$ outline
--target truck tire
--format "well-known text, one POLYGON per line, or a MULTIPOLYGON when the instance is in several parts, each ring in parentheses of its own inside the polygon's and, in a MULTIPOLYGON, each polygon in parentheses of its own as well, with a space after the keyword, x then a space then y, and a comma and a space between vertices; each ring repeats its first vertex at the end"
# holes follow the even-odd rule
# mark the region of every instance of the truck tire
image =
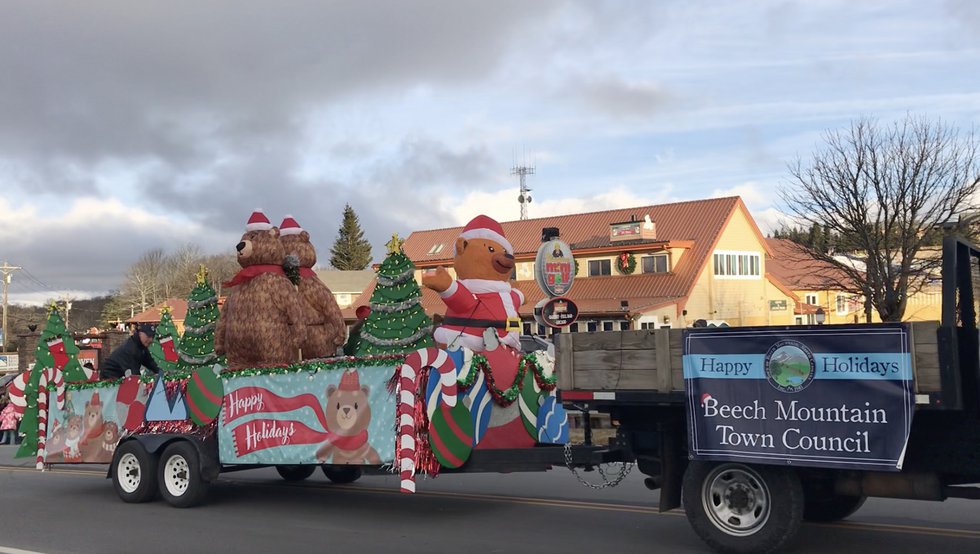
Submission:
POLYGON ((112 464, 112 479, 114 487, 120 499, 128 503, 140 503, 152 501, 157 496, 157 458, 148 452, 138 440, 129 440, 119 445, 114 454, 112 464))
POLYGON ((204 501, 209 485, 201 476, 199 459, 197 449, 191 444, 183 440, 169 444, 164 451, 159 464, 158 479, 161 496, 171 505, 178 508, 185 508, 198 505, 204 501))
POLYGON ((829 523, 844 519, 855 513, 867 501, 867 496, 846 496, 834 494, 812 494, 807 490, 804 494, 804 507, 803 520, 811 522, 829 523))
POLYGON ((287 481, 301 481, 307 479, 315 472, 316 466, 314 465, 277 465, 276 470, 283 479, 287 481))
POLYGON ((786 468, 740 464, 691 461, 688 465, 683 478, 682 498, 688 521, 698 536, 716 551, 727 554, 770 553, 778 550, 795 538, 802 520, 804 496, 799 478, 795 471, 786 468))
POLYGON ((325 476, 332 482, 338 484, 346 484, 354 482, 362 476, 362 472, 360 468, 355 466, 323 465, 322 470, 325 476))

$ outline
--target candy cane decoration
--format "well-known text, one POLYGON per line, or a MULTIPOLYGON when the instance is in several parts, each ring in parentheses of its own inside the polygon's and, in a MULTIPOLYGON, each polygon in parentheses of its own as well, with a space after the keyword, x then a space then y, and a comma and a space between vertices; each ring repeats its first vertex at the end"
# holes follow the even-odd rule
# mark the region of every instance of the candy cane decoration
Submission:
POLYGON ((417 431, 415 417, 415 407, 420 373, 431 366, 439 372, 439 384, 443 401, 450 407, 455 406, 457 399, 457 378, 455 365, 444 351, 431 347, 418 350, 409 355, 399 369, 398 403, 398 444, 396 448, 401 478, 401 492, 415 493, 415 463, 417 431))
POLYGON ((38 393, 38 413, 37 418, 38 424, 36 468, 39 470, 44 470, 45 445, 47 422, 47 392, 48 376, 46 370, 41 370, 37 389, 38 393))
POLYGON ((14 406, 14 413, 22 417, 27 404, 25 392, 29 372, 22 372, 8 385, 8 394, 11 402, 14 406))
POLYGON ((58 410, 64 409, 65 395, 66 394, 63 373, 61 369, 53 368, 48 368, 46 371, 47 380, 56 388, 56 405, 58 410))

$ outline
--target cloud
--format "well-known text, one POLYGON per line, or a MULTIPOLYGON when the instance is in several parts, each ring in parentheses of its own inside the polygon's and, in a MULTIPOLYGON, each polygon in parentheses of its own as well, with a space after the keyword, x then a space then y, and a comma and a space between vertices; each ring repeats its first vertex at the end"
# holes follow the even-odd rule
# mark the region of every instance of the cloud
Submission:
POLYGON ((665 109, 671 99, 671 95, 660 85, 647 82, 627 82, 617 77, 611 77, 599 80, 587 80, 577 87, 573 84, 569 86, 573 93, 578 95, 587 106, 620 118, 649 116, 660 110, 665 109))

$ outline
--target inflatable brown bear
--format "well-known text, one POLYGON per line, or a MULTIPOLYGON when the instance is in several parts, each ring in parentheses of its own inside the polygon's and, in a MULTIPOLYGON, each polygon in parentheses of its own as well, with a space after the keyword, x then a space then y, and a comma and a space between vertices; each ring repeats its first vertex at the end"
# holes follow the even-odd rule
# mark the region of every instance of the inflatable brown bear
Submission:
POLYGON ((243 269, 222 286, 233 288, 225 301, 215 334, 215 353, 226 356, 228 368, 263 367, 293 363, 299 360, 299 350, 305 337, 305 328, 297 291, 286 275, 282 267, 285 257, 278 230, 261 211, 255 211, 250 218, 245 233, 237 246, 237 259, 243 269))
POLYGON ((302 229, 292 216, 286 215, 280 226, 280 240, 287 256, 295 256, 298 263, 300 279, 298 285, 300 303, 306 328, 306 336, 302 346, 302 354, 304 358, 320 358, 334 355, 346 340, 346 328, 340 308, 332 292, 317 276, 312 268, 317 260, 315 248, 310 241, 310 234, 302 229))

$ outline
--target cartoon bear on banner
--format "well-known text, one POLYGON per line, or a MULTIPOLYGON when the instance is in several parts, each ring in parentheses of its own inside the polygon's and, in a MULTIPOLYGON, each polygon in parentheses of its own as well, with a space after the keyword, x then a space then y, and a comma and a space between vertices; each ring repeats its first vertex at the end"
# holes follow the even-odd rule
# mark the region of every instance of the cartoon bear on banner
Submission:
POLYGON ((298 286, 300 301, 306 327, 306 337, 302 346, 302 354, 305 359, 333 356, 346 340, 346 328, 340 308, 332 292, 317 276, 312 269, 317 260, 316 251, 310 240, 310 234, 302 228, 292 216, 286 215, 280 226, 280 239, 287 257, 296 256, 299 267, 300 280, 298 286))
MULTIPOLYGON (((451 351, 463 347, 485 355, 496 385, 504 389, 516 380, 521 359, 519 335, 520 331, 519 307, 524 303, 523 292, 511 286, 510 281, 515 265, 512 245, 506 238, 500 223, 485 215, 479 215, 468 223, 455 243, 454 266, 458 280, 454 280, 445 268, 440 267, 423 275, 422 284, 438 293, 446 305, 446 313, 441 326, 434 331, 434 339, 451 351)), ((514 402, 507 406, 493 405, 489 427, 477 445, 479 449, 525 447, 534 445, 536 439, 527 432, 521 418, 518 403, 514 402)))
POLYGON ((328 437, 326 442, 317 449, 316 458, 319 462, 335 464, 370 464, 375 465, 381 463, 379 454, 370 444, 368 438, 368 429, 371 419, 371 408, 369 404, 369 387, 360 385, 357 371, 348 370, 342 376, 338 388, 330 384, 327 388, 326 411, 328 437))
POLYGON ((298 292, 286 276, 282 266, 285 258, 283 247, 279 240, 279 229, 273 226, 262 212, 257 210, 250 217, 245 232, 237 246, 237 259, 243 269, 222 286, 233 288, 227 298, 217 324, 215 335, 215 353, 226 356, 229 369, 264 367, 294 363, 299 360, 299 350, 305 337, 305 327, 298 292))

